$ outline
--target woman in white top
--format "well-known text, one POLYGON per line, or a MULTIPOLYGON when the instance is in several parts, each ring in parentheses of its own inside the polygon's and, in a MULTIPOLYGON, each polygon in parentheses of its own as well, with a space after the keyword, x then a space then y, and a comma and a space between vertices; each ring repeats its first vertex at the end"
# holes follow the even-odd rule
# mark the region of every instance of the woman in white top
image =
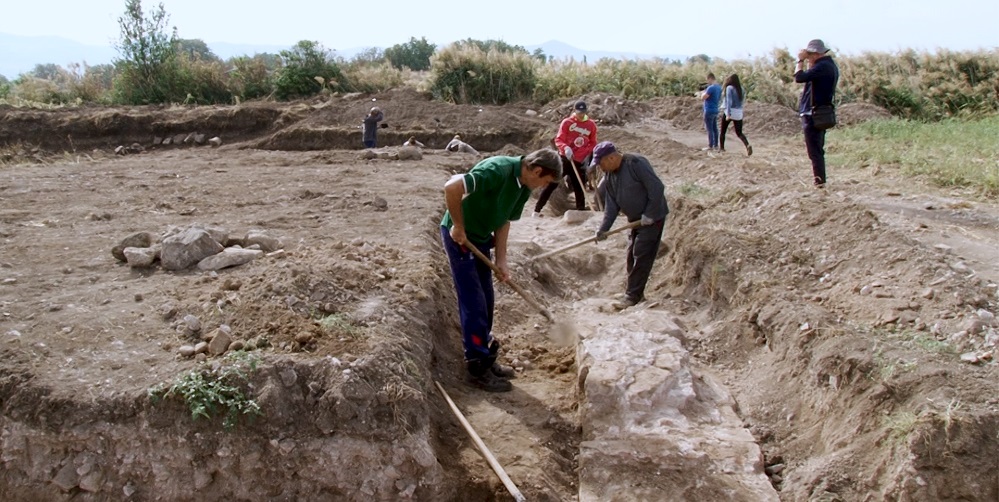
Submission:
POLYGON ((737 74, 733 74, 725 80, 723 85, 724 93, 724 114, 722 119, 719 144, 721 152, 725 150, 725 139, 728 126, 730 122, 734 123, 734 127, 737 137, 744 143, 748 155, 752 156, 753 150, 742 130, 743 120, 743 110, 744 92, 737 74))

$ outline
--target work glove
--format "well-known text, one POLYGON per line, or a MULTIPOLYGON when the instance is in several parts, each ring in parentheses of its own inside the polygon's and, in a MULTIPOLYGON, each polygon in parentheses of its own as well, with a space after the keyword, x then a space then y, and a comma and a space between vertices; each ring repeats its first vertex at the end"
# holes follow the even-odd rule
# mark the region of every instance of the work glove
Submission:
POLYGON ((607 232, 598 230, 596 233, 595 237, 595 241, 598 242, 606 239, 607 237, 607 232))
POLYGON ((641 218, 641 226, 649 226, 653 224, 654 220, 646 215, 642 215, 641 218))
POLYGON ((564 152, 563 154, 566 158, 571 159, 573 158, 573 152, 571 148, 567 146, 566 146, 563 151, 564 152))

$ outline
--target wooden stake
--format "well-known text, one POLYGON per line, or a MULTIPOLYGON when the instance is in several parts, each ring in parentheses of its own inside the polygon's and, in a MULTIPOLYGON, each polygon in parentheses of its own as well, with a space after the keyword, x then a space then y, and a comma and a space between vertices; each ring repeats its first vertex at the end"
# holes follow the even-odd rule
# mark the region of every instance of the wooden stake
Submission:
POLYGON ((477 448, 492 469, 501 480, 507 489, 517 502, 526 502, 526 499, 501 466, 463 415, 440 383, 435 380, 435 384, 447 402, 452 412, 458 419, 475 444, 477 448))

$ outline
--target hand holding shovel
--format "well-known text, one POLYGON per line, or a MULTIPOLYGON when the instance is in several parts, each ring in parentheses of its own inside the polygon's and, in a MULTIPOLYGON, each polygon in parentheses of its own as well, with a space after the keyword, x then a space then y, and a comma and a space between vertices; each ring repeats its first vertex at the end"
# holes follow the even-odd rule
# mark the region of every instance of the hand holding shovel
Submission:
MULTIPOLYGON (((510 278, 505 282, 512 288, 533 307, 555 325, 548 331, 547 335, 555 344, 563 346, 570 346, 575 344, 578 338, 578 332, 574 324, 569 321, 556 321, 552 313, 538 303, 529 293, 524 290, 510 278)), ((469 243, 466 247, 480 260, 487 264, 497 275, 503 275, 501 269, 491 260, 487 257, 473 244, 469 243)))

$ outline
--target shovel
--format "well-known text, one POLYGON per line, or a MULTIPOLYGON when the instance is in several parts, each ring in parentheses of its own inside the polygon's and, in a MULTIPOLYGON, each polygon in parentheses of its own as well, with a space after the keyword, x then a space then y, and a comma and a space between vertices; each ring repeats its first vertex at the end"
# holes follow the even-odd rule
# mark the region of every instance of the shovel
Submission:
MULTIPOLYGON (((508 277, 506 283, 526 301, 551 322, 554 323, 554 327, 548 334, 549 338, 558 345, 568 346, 574 344, 578 337, 576 327, 570 322, 557 322, 551 312, 538 303, 529 293, 524 290, 510 278, 508 277)), ((493 272, 499 275, 502 273, 496 264, 486 256, 473 244, 469 243, 466 247, 480 260, 487 264, 493 272)))
MULTIPOLYGON (((576 242, 554 250, 536 256, 532 259, 537 260, 553 256, 591 242, 596 242, 596 236, 592 236, 592 237, 576 242)), ((638 220, 609 231, 604 235, 610 236, 609 235, 620 232, 627 229, 632 229, 640 226, 641 222, 638 220)))
MULTIPOLYGON (((529 303, 533 307, 541 313, 550 321, 554 321, 553 315, 545 308, 538 303, 534 298, 511 279, 509 277, 506 282, 509 286, 529 303)), ((473 244, 469 243, 466 247, 480 260, 487 264, 497 276, 502 274, 501 270, 473 244)))

